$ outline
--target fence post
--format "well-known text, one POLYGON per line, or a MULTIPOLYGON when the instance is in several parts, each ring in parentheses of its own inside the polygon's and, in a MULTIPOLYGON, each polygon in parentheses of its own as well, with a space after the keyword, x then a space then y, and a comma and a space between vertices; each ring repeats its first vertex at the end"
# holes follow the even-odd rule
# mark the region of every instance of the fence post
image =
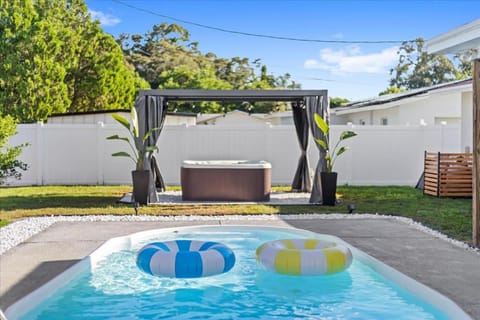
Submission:
POLYGON ((426 175, 427 167, 426 169, 427 157, 427 150, 424 150, 424 155, 423 172, 423 185, 422 189, 424 196, 425 194, 425 189, 426 179, 426 175))
POLYGON ((36 159, 35 163, 37 167, 36 176, 36 185, 44 185, 44 143, 43 130, 44 126, 43 122, 40 121, 36 123, 35 136, 35 155, 36 159))
POLYGON ((440 168, 441 154, 439 151, 437 154, 437 197, 441 196, 440 195, 440 187, 442 178, 440 172, 440 168))
POLYGON ((472 241, 474 246, 480 247, 480 126, 480 53, 477 52, 477 58, 473 60, 473 72, 472 76, 473 96, 473 146, 472 150, 473 154, 473 184, 472 207, 472 241))
POLYGON ((96 132, 97 148, 97 185, 103 185, 104 183, 104 154, 105 150, 104 145, 103 131, 104 127, 104 123, 100 120, 97 124, 96 132))
MULTIPOLYGON (((346 183, 349 185, 353 184, 353 171, 352 169, 354 165, 354 155, 355 149, 351 150, 345 153, 347 162, 347 168, 346 183)), ((355 127, 353 123, 354 122, 348 122, 347 125, 349 127, 348 130, 353 131, 354 131, 355 127)), ((350 141, 347 143, 351 143, 353 144, 352 140, 348 140, 350 141)))

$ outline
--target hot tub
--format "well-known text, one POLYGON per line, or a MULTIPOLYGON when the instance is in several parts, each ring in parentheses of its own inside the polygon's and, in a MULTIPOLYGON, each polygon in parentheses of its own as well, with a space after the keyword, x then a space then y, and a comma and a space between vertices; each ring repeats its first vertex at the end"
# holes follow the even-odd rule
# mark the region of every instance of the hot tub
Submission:
POLYGON ((271 164, 265 161, 233 160, 217 160, 201 161, 187 160, 182 162, 181 172, 182 199, 186 201, 269 201, 271 189, 271 164))

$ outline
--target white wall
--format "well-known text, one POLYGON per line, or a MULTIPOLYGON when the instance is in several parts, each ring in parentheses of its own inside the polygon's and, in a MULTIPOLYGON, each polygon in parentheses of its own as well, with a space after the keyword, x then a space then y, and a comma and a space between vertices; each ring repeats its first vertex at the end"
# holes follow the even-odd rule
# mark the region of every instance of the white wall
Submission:
POLYGON ((420 98, 408 102, 402 101, 387 108, 382 109, 356 112, 336 117, 336 123, 340 123, 342 118, 344 123, 351 122, 354 124, 360 124, 360 120, 364 120, 366 125, 381 125, 382 118, 388 118, 388 125, 418 125, 422 120, 429 125, 440 124, 441 121, 446 120, 448 124, 459 124, 462 114, 461 106, 462 104, 462 92, 444 92, 432 95, 427 98, 420 98))
MULTIPOLYGON (((109 141, 106 137, 115 134, 126 135, 124 129, 116 124, 97 125, 85 124, 62 125, 58 124, 24 124, 17 127, 18 134, 10 139, 10 144, 14 146, 28 141, 31 145, 24 150, 20 159, 29 164, 29 170, 24 173, 21 181, 10 181, 12 185, 73 184, 131 184, 130 171, 134 169, 134 163, 126 158, 115 158, 110 155, 114 152, 128 150, 126 144, 121 141, 109 141)), ((348 126, 331 126, 332 142, 345 129, 357 131, 358 136, 346 141, 351 149, 338 159, 335 168, 339 173, 339 183, 355 185, 415 185, 423 169, 423 151, 460 152, 461 133, 458 126, 356 126, 352 128, 348 126)), ((159 152, 158 157, 162 174, 166 183, 170 185, 178 185, 180 181, 180 165, 183 160, 226 159, 265 160, 272 164, 272 184, 290 184, 296 169, 300 152, 294 126, 283 126, 248 126, 238 127, 216 126, 169 126, 164 128, 159 140, 159 152)), ((312 173, 316 164, 318 151, 310 138, 309 158, 312 173)))
POLYGON ((473 143, 473 92, 464 92, 462 95, 462 105, 461 109, 462 115, 461 126, 462 130, 461 143, 461 150, 464 151, 468 150, 468 152, 472 152, 473 148, 472 149, 473 143))
MULTIPOLYGON (((433 152, 459 152, 460 131, 458 127, 442 126, 357 126, 352 129, 359 135, 346 141, 350 148, 336 163, 335 170, 339 172, 339 184, 364 185, 415 185, 423 170, 423 159, 425 150, 433 152)), ((333 131, 334 137, 347 128, 347 126, 335 126, 333 131)))
POLYGON ((98 122, 102 122, 106 124, 113 124, 117 122, 111 115, 115 113, 127 118, 130 119, 130 112, 113 112, 110 113, 74 114, 56 115, 47 119, 47 124, 97 124, 98 122))
POLYGON ((430 95, 428 99, 422 99, 403 105, 398 109, 399 111, 398 124, 419 124, 422 118, 427 124, 432 125, 436 123, 436 118, 455 118, 459 120, 461 116, 461 92, 442 92, 440 93, 430 95))

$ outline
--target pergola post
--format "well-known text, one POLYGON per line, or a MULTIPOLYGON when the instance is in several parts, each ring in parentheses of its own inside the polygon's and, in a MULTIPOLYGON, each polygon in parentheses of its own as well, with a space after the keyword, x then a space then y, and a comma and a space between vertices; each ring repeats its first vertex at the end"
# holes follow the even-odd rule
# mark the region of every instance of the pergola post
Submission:
MULTIPOLYGON (((139 123, 144 123, 147 130, 141 131, 141 136, 150 129, 163 126, 163 122, 167 107, 168 102, 184 101, 188 102, 207 101, 242 102, 246 101, 250 102, 263 101, 283 101, 298 104, 309 98, 314 97, 321 100, 319 104, 323 108, 327 99, 327 90, 213 90, 191 89, 166 89, 164 90, 140 90, 136 105, 137 111, 139 118, 139 123), (153 106, 152 110, 149 110, 148 106, 153 106), (149 118, 155 116, 153 120, 149 118)), ((305 149, 308 145, 308 123, 303 123, 304 121, 295 122, 296 130, 306 134, 305 140, 305 149), (299 125, 304 128, 298 128, 299 125)), ((149 170, 154 171, 161 187, 163 192, 164 186, 163 180, 161 177, 159 168, 154 166, 155 161, 151 162, 149 161, 146 165, 149 170)), ((156 202, 157 198, 155 180, 151 179, 149 188, 150 194, 148 202, 156 202)), ((310 179, 307 165, 302 166, 303 168, 298 176, 303 175, 300 180, 310 179)), ((155 137, 151 145, 155 145, 160 131, 154 133, 155 137)), ((307 191, 309 184, 305 184, 306 189, 301 191, 307 191)), ((319 192, 311 191, 314 195, 319 192)), ((305 156, 305 164, 308 162, 305 156)), ((315 196, 321 198, 321 194, 315 196)), ((306 116, 304 120, 308 120, 306 116)))
POLYGON ((473 60, 473 72, 472 76, 473 94, 473 161, 473 187, 472 210, 472 226, 473 230, 472 237, 473 245, 480 248, 480 173, 480 57, 473 60))

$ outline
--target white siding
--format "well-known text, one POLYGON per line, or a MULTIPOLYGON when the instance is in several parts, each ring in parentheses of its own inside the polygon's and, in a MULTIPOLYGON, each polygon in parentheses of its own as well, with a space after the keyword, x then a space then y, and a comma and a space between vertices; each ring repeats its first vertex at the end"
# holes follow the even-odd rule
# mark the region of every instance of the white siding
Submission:
POLYGON ((472 152, 473 138, 473 92, 465 92, 462 94, 461 117, 461 126, 462 130, 461 143, 461 150, 464 151, 472 152))
POLYGON ((441 93, 429 96, 428 99, 423 99, 403 105, 398 108, 398 124, 419 124, 422 119, 428 124, 435 124, 435 118, 452 118, 461 119, 461 93, 457 92, 449 93, 441 93))

